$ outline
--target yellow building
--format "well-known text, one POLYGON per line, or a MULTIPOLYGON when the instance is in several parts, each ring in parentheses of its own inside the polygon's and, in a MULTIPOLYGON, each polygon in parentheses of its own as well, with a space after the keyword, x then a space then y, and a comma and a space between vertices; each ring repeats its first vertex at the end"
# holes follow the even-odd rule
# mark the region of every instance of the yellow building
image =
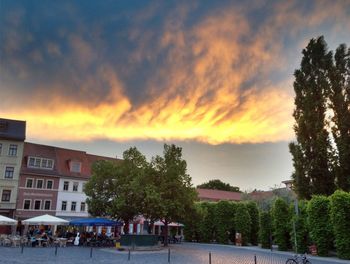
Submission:
POLYGON ((26 125, 25 121, 21 121, 5 119, 0 118, 0 214, 6 216, 13 218, 16 207, 18 188, 19 178, 23 153, 24 140, 25 140, 26 125))

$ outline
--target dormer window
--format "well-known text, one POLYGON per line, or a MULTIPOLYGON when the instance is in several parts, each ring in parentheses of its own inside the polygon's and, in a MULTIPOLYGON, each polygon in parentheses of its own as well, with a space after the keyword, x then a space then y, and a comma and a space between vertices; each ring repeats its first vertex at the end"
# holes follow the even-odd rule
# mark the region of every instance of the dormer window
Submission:
POLYGON ((52 170, 54 166, 54 160, 52 159, 43 158, 39 157, 33 157, 29 156, 28 159, 27 166, 30 168, 36 168, 43 169, 52 170))
POLYGON ((80 173, 81 171, 81 162, 77 161, 70 161, 70 171, 73 172, 80 173))

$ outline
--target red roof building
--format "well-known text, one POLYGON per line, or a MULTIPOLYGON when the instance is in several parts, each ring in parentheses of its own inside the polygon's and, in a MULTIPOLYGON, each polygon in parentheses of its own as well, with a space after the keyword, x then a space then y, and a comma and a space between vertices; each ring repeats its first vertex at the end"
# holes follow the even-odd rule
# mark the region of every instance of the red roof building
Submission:
POLYGON ((241 201, 241 193, 237 192, 224 191, 220 190, 206 189, 197 188, 198 197, 200 201, 212 201, 214 202, 222 200, 229 201, 241 201))

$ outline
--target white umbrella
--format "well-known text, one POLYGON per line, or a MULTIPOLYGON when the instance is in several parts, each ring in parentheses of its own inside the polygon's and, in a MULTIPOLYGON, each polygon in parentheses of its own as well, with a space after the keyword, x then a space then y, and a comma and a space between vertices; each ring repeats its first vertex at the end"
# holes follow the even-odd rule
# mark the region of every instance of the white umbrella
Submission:
POLYGON ((17 223, 17 221, 13 219, 0 215, 0 225, 16 225, 17 223))
POLYGON ((24 220, 23 223, 26 225, 68 225, 69 223, 69 221, 56 217, 51 215, 45 214, 46 215, 39 216, 24 220))
MULTIPOLYGON (((168 226, 176 227, 179 226, 184 226, 184 225, 180 223, 170 222, 172 223, 168 223, 168 226)), ((154 224, 154 225, 159 226, 164 226, 164 223, 161 221, 156 221, 154 224)))

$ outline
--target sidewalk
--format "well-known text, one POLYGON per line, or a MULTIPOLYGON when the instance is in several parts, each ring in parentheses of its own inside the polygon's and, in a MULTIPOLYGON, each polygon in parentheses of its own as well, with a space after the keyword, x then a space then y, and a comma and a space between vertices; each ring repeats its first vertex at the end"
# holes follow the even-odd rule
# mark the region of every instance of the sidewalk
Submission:
MULTIPOLYGON (((275 255, 292 256, 296 254, 293 252, 280 251, 276 250, 271 251, 270 249, 263 249, 257 246, 248 246, 240 247, 232 245, 229 246, 236 248, 259 252, 270 253, 277 254, 275 255)), ((324 261, 324 262, 331 261, 336 263, 345 264, 350 264, 350 260, 343 260, 336 257, 321 257, 309 255, 307 255, 307 258, 311 260, 324 261)))

